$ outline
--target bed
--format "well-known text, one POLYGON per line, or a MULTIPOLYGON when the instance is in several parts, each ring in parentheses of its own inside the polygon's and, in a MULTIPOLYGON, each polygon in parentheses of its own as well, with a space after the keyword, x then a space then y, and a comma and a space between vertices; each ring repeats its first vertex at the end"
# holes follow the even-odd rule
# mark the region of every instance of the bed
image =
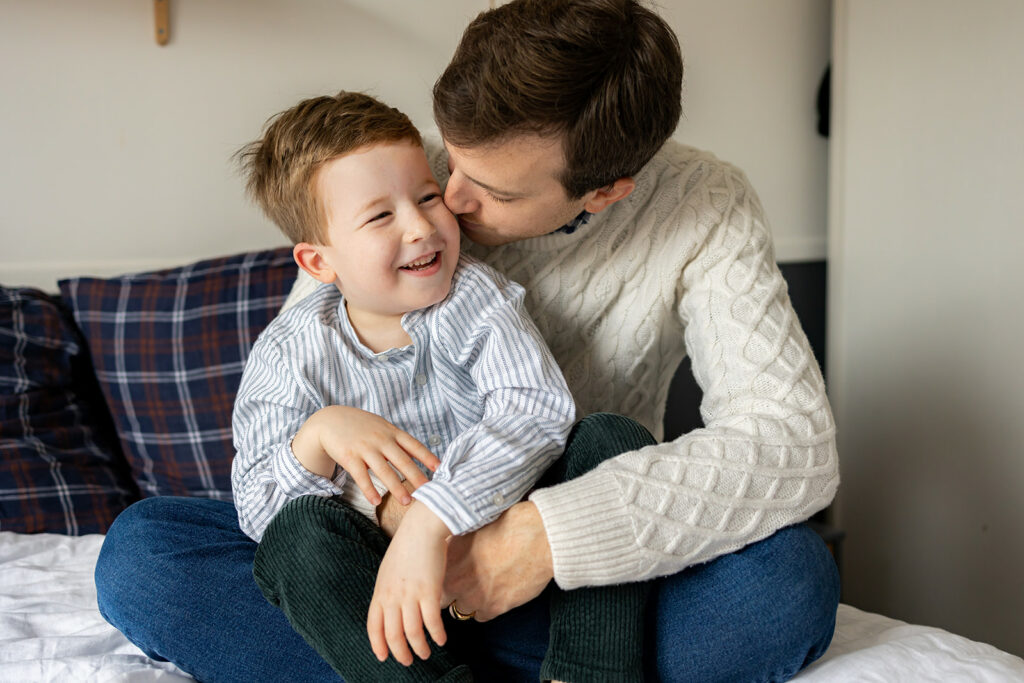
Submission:
MULTIPOLYGON (((104 279, 84 277, 60 281, 60 294, 0 286, 0 681, 122 681, 189 680, 189 676, 170 663, 152 661, 101 618, 96 605, 93 571, 104 533, 116 515, 134 500, 152 495, 230 496, 231 406, 249 346, 282 305, 296 274, 289 249, 282 248, 207 260, 172 269, 104 279)), ((1024 681, 1024 659, 936 628, 908 624, 844 604, 839 606, 836 635, 826 655, 795 678, 800 681, 1024 681)))
MULTIPOLYGON (((170 663, 152 661, 103 620, 98 611, 92 573, 103 537, 98 534, 78 536, 0 532, 0 681, 155 681, 192 680, 170 663)), ((831 646, 824 656, 794 679, 803 683, 853 681, 1024 681, 1024 661, 995 648, 934 628, 909 624, 841 604, 837 616, 837 629, 831 646)))

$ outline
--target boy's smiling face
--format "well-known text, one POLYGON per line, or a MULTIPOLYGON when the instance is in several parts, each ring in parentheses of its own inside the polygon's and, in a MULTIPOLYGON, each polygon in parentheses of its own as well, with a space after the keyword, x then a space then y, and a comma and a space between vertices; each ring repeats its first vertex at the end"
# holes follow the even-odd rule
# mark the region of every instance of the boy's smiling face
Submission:
POLYGON ((459 254, 459 229, 457 221, 443 203, 441 191, 429 167, 423 148, 415 143, 402 141, 371 145, 330 161, 320 168, 315 179, 316 195, 323 204, 326 221, 326 244, 296 246, 296 255, 301 248, 315 250, 317 268, 307 270, 321 282, 334 282, 345 296, 349 317, 358 332, 364 326, 395 325, 404 313, 436 304, 447 296, 459 254))

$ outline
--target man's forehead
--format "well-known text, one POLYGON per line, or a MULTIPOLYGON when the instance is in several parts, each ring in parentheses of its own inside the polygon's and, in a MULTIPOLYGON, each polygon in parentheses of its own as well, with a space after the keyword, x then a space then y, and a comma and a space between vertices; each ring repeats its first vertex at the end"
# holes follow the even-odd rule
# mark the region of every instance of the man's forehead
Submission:
POLYGON ((473 182, 491 191, 507 193, 523 193, 536 187, 546 185, 551 181, 559 181, 564 168, 561 137, 524 134, 506 138, 498 142, 468 147, 461 147, 445 141, 450 167, 456 167, 473 182))

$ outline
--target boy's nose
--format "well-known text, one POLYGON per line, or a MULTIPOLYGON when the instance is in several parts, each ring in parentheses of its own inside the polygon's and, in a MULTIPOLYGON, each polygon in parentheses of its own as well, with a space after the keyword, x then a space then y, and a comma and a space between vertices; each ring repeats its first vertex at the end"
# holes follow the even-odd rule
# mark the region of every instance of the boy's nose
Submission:
POLYGON ((406 231, 406 240, 410 242, 416 241, 428 237, 434 233, 436 229, 432 222, 421 212, 417 212, 410 223, 406 231))

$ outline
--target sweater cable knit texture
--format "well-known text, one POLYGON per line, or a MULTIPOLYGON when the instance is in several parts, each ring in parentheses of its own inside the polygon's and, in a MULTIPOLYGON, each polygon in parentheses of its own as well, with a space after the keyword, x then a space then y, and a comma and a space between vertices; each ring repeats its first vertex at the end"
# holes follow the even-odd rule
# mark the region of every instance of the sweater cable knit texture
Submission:
MULTIPOLYGON (((686 353, 703 393, 701 413, 705 426, 671 441, 621 455, 576 480, 532 492, 551 544, 556 582, 564 589, 639 580, 673 573, 733 551, 810 516, 830 504, 839 483, 835 428, 821 373, 791 305, 758 198, 741 171, 707 153, 670 141, 636 176, 636 190, 570 235, 558 233, 488 249, 466 242, 463 247, 527 288, 527 307, 563 371, 582 416, 602 411, 627 415, 645 426, 659 441, 671 378, 686 353)), ((448 179, 443 149, 427 148, 438 180, 448 179)), ((304 294, 301 279, 291 298, 304 294)))

